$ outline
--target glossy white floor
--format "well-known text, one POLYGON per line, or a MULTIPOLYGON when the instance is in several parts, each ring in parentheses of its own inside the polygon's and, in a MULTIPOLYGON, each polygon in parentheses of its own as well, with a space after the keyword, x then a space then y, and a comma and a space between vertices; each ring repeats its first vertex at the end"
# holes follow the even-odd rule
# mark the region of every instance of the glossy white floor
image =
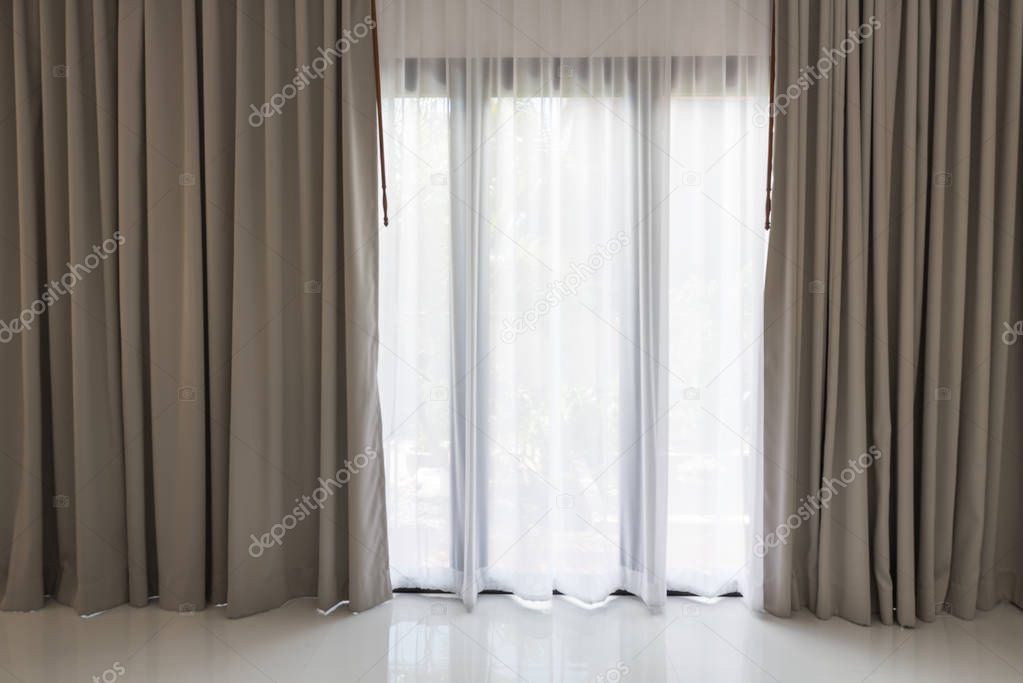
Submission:
POLYGON ((88 619, 77 618, 71 610, 54 604, 28 614, 0 613, 0 681, 117 681, 368 681, 589 681, 607 683, 670 681, 1023 681, 1023 610, 1003 605, 969 623, 948 616, 913 630, 877 625, 866 629, 838 619, 821 621, 806 613, 784 620, 751 614, 736 598, 708 602, 672 597, 664 614, 652 615, 634 598, 613 598, 602 606, 588 609, 563 598, 540 604, 524 603, 509 596, 484 596, 471 615, 449 596, 403 595, 358 616, 341 611, 319 615, 310 599, 295 600, 278 610, 239 620, 227 620, 220 608, 183 616, 158 609, 121 607, 88 619))

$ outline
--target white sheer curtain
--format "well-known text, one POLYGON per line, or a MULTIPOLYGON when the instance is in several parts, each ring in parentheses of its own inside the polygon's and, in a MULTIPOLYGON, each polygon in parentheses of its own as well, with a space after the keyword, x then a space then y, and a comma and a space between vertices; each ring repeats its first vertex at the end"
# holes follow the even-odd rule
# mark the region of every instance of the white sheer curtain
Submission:
POLYGON ((593 603, 622 588, 657 607, 670 589, 712 595, 753 590, 750 553, 759 437, 762 275, 767 234, 762 230, 767 133, 753 114, 767 103, 768 0, 392 0, 381 5, 381 42, 391 227, 381 229, 381 399, 383 404, 393 585, 452 590, 471 607, 481 589, 507 590, 529 599, 549 599, 554 589, 593 603))

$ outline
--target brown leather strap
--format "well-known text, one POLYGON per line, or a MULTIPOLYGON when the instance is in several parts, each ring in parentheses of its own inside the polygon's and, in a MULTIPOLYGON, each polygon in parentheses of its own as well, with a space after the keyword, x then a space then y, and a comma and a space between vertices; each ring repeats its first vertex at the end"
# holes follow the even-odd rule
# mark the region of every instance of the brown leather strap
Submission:
POLYGON ((767 171, 765 205, 765 230, 770 230, 771 224, 771 206, 773 163, 774 124, 773 107, 773 100, 775 96, 776 62, 776 0, 772 0, 771 6, 770 71, 769 79, 770 85, 767 122, 768 128, 767 171))
POLYGON ((383 125, 382 114, 381 77, 378 34, 379 28, 376 0, 371 0, 371 18, 373 22, 372 36, 376 94, 377 118, 377 125, 382 196, 383 222, 384 226, 389 225, 386 179, 383 125))

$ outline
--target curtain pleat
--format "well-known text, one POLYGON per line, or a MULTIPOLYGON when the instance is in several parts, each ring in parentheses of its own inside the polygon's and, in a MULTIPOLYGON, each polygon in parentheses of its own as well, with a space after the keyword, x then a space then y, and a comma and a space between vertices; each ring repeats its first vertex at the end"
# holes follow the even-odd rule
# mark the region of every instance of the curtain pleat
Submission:
POLYGON ((379 409, 376 388, 376 173, 372 53, 368 31, 350 31, 369 16, 369 0, 245 3, 107 0, 59 3, 7 0, 0 2, 0 187, 4 216, 0 257, 0 495, 0 609, 36 609, 48 594, 86 615, 125 602, 141 606, 156 595, 164 608, 189 609, 226 602, 231 617, 266 610, 296 596, 315 595, 324 610, 344 600, 360 610, 390 598, 379 409), (260 107, 276 96, 279 112, 260 107), (284 534, 279 542, 266 536, 275 527, 284 534))
POLYGON ((1014 491, 1023 483, 1019 414, 1023 348, 1002 334, 1023 324, 1023 288, 1021 284, 1020 123, 1023 70, 1023 4, 1020 0, 872 2, 779 0, 776 14, 778 69, 773 115, 776 134, 774 199, 765 306, 765 528, 777 534, 765 557, 766 609, 782 616, 806 605, 822 617, 838 615, 866 624, 876 612, 883 622, 910 625, 946 611, 966 619, 1004 599, 1023 605, 1023 556, 1018 548, 1023 510, 1014 491), (835 487, 857 457, 871 451, 879 456, 835 487), (832 65, 825 77, 806 70, 826 61, 832 65), (799 517, 810 499, 818 500, 818 509, 799 517))

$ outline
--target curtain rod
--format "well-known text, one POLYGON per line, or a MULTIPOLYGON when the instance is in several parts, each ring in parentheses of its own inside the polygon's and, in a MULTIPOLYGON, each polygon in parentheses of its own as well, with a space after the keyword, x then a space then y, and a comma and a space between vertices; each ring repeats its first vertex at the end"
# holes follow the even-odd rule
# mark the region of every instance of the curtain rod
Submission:
POLYGON ((772 103, 775 95, 776 63, 776 8, 777 0, 771 0, 771 28, 769 70, 769 96, 767 121, 768 125, 767 172, 765 198, 765 231, 769 231, 771 226, 771 205, 773 162, 774 120, 772 103))
POLYGON ((371 0, 371 18, 373 22, 372 34, 373 57, 375 80, 375 88, 377 115, 377 127, 381 181, 382 197, 383 223, 385 227, 389 225, 386 179, 383 124, 382 117, 381 76, 378 33, 379 29, 376 0, 371 0))

